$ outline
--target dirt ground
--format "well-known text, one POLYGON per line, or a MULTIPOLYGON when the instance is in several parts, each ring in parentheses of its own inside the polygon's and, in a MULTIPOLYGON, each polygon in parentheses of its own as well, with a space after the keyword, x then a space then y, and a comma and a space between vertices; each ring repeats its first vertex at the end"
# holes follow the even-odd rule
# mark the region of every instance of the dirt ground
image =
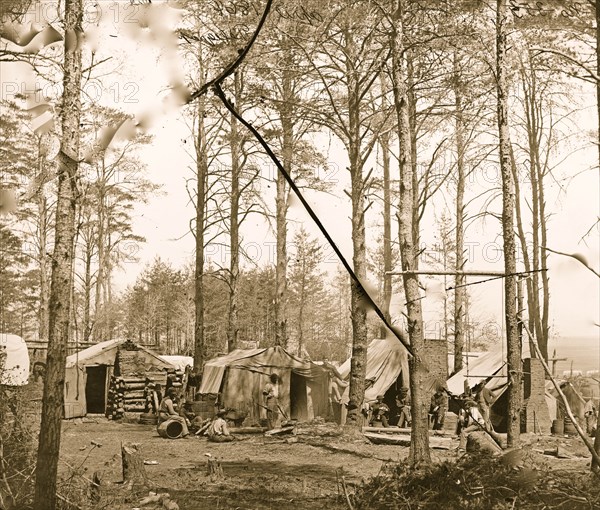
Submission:
MULTIPOLYGON (((169 492, 182 510, 219 509, 276 509, 292 507, 296 510, 321 508, 334 509, 347 508, 341 481, 345 482, 348 492, 369 478, 378 474, 386 464, 404 459, 408 454, 408 447, 371 444, 360 435, 332 437, 303 435, 297 436, 266 437, 261 434, 240 435, 234 443, 215 444, 199 437, 171 440, 160 438, 154 426, 110 421, 101 416, 63 422, 60 473, 66 478, 75 470, 85 478, 91 478, 95 471, 103 471, 103 484, 117 492, 122 476, 120 450, 122 442, 139 443, 144 460, 157 462, 144 467, 155 492, 169 492), (212 482, 207 472, 208 454, 219 459, 223 468, 224 480, 212 482), (94 447, 92 441, 99 443, 102 447, 94 447)), ((533 452, 541 468, 580 471, 589 470, 590 456, 579 438, 523 435, 524 447, 533 452), (565 459, 543 455, 543 451, 560 446, 571 458, 565 459)), ((452 450, 432 450, 433 461, 456 458, 457 453, 452 450)), ((137 494, 127 502, 106 507, 115 509, 136 508, 141 496, 137 494)))

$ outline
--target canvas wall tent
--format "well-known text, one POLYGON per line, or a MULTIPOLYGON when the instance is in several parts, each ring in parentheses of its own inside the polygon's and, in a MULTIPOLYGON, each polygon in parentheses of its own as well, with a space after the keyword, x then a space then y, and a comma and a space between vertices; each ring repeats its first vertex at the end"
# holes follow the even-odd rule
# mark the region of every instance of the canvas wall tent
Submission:
MULTIPOLYGON (((506 391, 508 387, 506 352, 503 345, 499 345, 475 359, 469 358, 469 363, 460 371, 447 380, 447 388, 452 394, 457 396, 463 394, 468 387, 471 391, 478 383, 485 382, 486 387, 492 391, 496 399, 491 408, 491 421, 497 432, 505 432, 508 403, 508 395, 506 391)), ((535 414, 532 430, 550 429, 550 422, 546 423, 546 419, 550 419, 555 414, 556 400, 548 391, 543 388, 544 373, 541 364, 537 363, 539 372, 534 377, 533 361, 530 357, 529 342, 524 342, 522 352, 522 358, 524 362, 524 413, 522 417, 527 423, 526 427, 530 427, 531 410, 536 408, 537 418, 537 425, 535 414), (541 386, 538 387, 534 381, 541 381, 541 386), (531 392, 540 392, 535 394, 531 392)), ((458 412, 459 402, 450 400, 450 411, 458 412)))
MULTIPOLYGON (((370 384, 365 393, 365 402, 375 401, 378 395, 383 395, 388 406, 395 410, 395 398, 401 387, 409 388, 408 354, 405 347, 395 338, 373 339, 367 348, 367 356, 366 379, 370 384)), ((338 370, 343 379, 348 380, 350 373, 351 357, 341 365, 338 370)), ((349 386, 344 392, 342 400, 345 404, 348 400, 349 386)), ((340 416, 341 423, 345 421, 345 417, 340 416)))
POLYGON ((185 371, 186 367, 193 367, 194 362, 192 356, 174 355, 161 355, 160 357, 164 360, 172 365, 179 371, 185 371))
POLYGON ((221 402, 224 407, 235 409, 242 413, 248 413, 247 423, 257 423, 265 414, 264 408, 259 405, 263 403, 262 391, 269 380, 269 374, 277 373, 281 380, 279 386, 279 403, 284 419, 310 420, 318 416, 324 417, 329 413, 328 401, 328 371, 320 366, 292 355, 280 347, 257 349, 235 350, 228 354, 208 361, 205 366, 199 393, 204 395, 222 393, 221 402))
MULTIPOLYGON (((65 377, 64 404, 64 418, 82 417, 89 413, 104 413, 107 401, 107 395, 110 379, 113 374, 117 375, 120 367, 115 367, 119 350, 125 348, 126 341, 121 339, 115 339, 101 342, 67 357, 65 377)), ((164 373, 164 378, 166 383, 166 370, 174 368, 171 364, 164 360, 157 354, 142 346, 133 344, 139 354, 135 360, 136 364, 133 370, 143 373, 164 373)))
POLYGON ((29 376, 30 364, 28 349, 24 340, 19 336, 11 334, 0 333, 0 385, 17 386, 22 386, 27 384, 29 376))

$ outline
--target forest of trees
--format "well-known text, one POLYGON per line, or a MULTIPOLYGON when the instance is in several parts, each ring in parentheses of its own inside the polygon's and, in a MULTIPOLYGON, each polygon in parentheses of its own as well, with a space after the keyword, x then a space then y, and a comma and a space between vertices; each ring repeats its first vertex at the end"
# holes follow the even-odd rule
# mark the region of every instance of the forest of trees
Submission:
MULTIPOLYGON (((304 1, 253 3, 242 0, 134 2, 117 11, 114 28, 154 47, 158 58, 172 61, 163 110, 176 110, 189 128, 187 194, 194 210, 188 218, 172 218, 188 228, 195 241, 195 259, 178 268, 159 255, 145 269, 131 264, 145 239, 134 230, 135 209, 153 200, 161 188, 147 176, 144 152, 160 134, 150 129, 160 112, 143 111, 135 116, 92 100, 87 83, 115 71, 103 42, 107 10, 98 2, 93 23, 81 0, 64 0, 59 19, 28 27, 19 23, 38 2, 12 0, 2 4, 0 64, 27 63, 37 83, 60 84, 53 98, 3 85, 0 147, 1 206, 0 227, 0 330, 48 342, 47 386, 45 396, 39 459, 49 481, 36 485, 36 498, 47 494, 57 469, 51 458, 60 424, 56 403, 61 401, 66 346, 124 336, 168 353, 193 354, 197 372, 213 354, 249 345, 280 345, 315 359, 344 359, 351 354, 350 401, 358 408, 363 396, 367 340, 387 332, 369 311, 376 305, 386 321, 407 331, 410 343, 414 462, 429 460, 425 419, 427 372, 423 357, 423 280, 416 272, 431 266, 422 255, 428 241, 437 236, 440 255, 436 267, 456 274, 446 282, 456 288, 445 301, 441 321, 459 370, 469 325, 466 279, 468 226, 478 221, 501 239, 505 272, 504 289, 509 370, 515 373, 509 421, 509 445, 518 446, 520 350, 517 327, 517 272, 525 273, 526 322, 545 359, 548 355, 550 289, 547 268, 550 208, 548 198, 554 183, 576 176, 567 170, 571 155, 600 145, 597 130, 580 119, 598 112, 600 60, 596 2, 454 1, 304 1), (352 280, 340 266, 322 265, 327 243, 287 218, 298 199, 281 171, 266 176, 263 169, 274 165, 242 120, 255 127, 301 192, 315 200, 326 200, 327 193, 346 198, 350 211, 352 280), (255 214, 264 219, 276 242, 275 259, 257 266, 245 250, 255 214), (342 155, 343 187, 322 177, 334 144, 342 155), (140 270, 134 285, 116 291, 116 280, 125 263, 140 270), (205 255, 209 246, 227 247, 228 257, 216 261, 205 255), (392 309, 392 296, 404 305, 392 309)), ((582 171, 598 168, 593 160, 582 171)))

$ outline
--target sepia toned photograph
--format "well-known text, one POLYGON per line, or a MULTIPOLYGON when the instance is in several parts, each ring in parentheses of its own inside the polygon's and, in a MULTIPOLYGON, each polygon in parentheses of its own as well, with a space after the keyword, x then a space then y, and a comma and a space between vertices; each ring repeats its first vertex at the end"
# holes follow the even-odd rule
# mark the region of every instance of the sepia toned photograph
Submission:
POLYGON ((600 3, 589 0, 0 0, 0 510, 439 510, 600 510, 600 3))

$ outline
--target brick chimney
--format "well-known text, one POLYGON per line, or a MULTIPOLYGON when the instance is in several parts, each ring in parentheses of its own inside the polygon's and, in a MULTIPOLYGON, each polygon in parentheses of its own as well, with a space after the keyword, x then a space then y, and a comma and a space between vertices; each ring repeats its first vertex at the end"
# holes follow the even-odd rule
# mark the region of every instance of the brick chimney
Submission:
POLYGON ((536 433, 549 434, 551 427, 551 420, 545 398, 545 377, 543 367, 539 359, 533 358, 526 358, 523 362, 524 377, 523 375, 524 406, 521 418, 522 422, 522 431, 536 433))

